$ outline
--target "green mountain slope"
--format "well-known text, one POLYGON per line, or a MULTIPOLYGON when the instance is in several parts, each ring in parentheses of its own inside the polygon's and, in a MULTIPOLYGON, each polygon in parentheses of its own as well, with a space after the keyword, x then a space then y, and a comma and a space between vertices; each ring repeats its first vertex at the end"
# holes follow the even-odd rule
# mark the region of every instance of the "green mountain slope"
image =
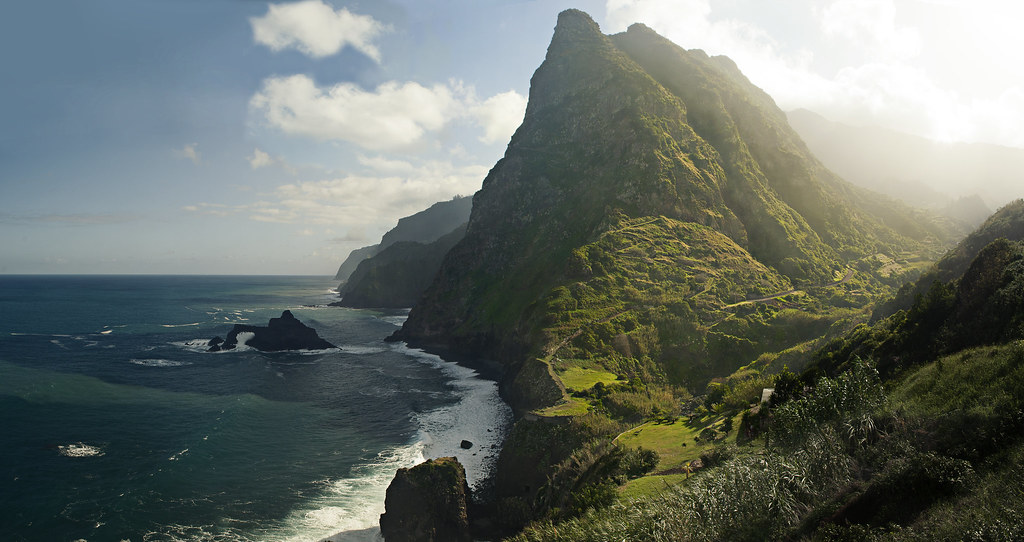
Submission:
MULTIPOLYGON (((970 246, 993 233, 1017 231, 1024 218, 1011 206, 946 256, 945 281, 938 281, 908 309, 870 327, 864 326, 820 352, 815 366, 798 378, 791 374, 774 378, 775 394, 767 405, 749 399, 733 444, 720 437, 700 444, 703 469, 689 477, 657 472, 647 493, 614 507, 598 507, 563 522, 537 521, 514 541, 665 540, 950 540, 1020 540, 1024 534, 1024 492, 1019 487, 1024 478, 1024 269, 1024 242, 997 238, 975 252, 968 262, 961 261, 970 246)), ((644 440, 645 426, 628 432, 627 447, 644 440)), ((727 391, 725 403, 735 396, 727 391)))
POLYGON ((999 238, 1004 238, 1014 241, 1024 241, 1024 200, 1017 200, 1006 205, 993 214, 974 231, 962 240, 924 273, 917 281, 903 285, 893 298, 879 305, 874 312, 872 320, 876 321, 891 315, 899 310, 909 308, 914 302, 917 296, 924 295, 935 281, 948 282, 963 274, 985 246, 999 238))

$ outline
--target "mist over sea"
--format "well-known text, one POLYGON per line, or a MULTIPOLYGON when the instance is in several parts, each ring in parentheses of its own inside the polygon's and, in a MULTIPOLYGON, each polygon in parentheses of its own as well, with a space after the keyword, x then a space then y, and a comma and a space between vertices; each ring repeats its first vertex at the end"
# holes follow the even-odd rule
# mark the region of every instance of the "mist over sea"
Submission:
POLYGON ((399 344, 382 342, 402 323, 406 314, 327 307, 335 283, 328 277, 136 276, 0 276, 0 407, 4 420, 0 440, 0 530, 5 540, 320 540, 375 540, 386 488, 397 468, 411 466, 428 457, 456 455, 465 466, 472 486, 491 469, 512 413, 499 399, 495 382, 479 378, 473 371, 399 344), (330 351, 265 353, 250 349, 205 353, 205 340, 228 333, 234 323, 262 325, 286 309, 339 348, 330 351), (475 443, 470 451, 459 448, 463 438, 475 443))

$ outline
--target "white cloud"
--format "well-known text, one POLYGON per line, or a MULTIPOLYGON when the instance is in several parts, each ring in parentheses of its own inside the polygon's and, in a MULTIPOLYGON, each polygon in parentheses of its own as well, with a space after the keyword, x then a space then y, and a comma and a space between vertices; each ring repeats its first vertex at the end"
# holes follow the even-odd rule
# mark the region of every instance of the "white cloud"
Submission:
POLYGON ((425 132, 439 130, 457 111, 457 99, 452 88, 440 84, 429 88, 414 82, 401 83, 393 82, 384 83, 372 92, 366 92, 350 82, 319 89, 311 78, 305 75, 288 76, 264 80, 263 89, 251 98, 249 107, 262 114, 269 125, 288 134, 305 136, 323 140, 345 140, 373 150, 406 148, 418 142, 425 132))
POLYGON ((439 201, 447 200, 456 195, 472 194, 479 189, 490 167, 482 165, 456 165, 447 161, 428 161, 416 164, 381 157, 365 158, 359 159, 372 170, 364 174, 351 174, 329 179, 288 183, 260 196, 262 200, 250 203, 228 204, 204 202, 186 206, 181 209, 191 213, 216 216, 244 215, 255 221, 302 225, 339 226, 383 231, 393 226, 398 219, 422 210, 439 201))
POLYGON ((358 163, 378 173, 403 174, 413 173, 416 169, 414 165, 408 161, 391 159, 379 155, 371 157, 360 155, 357 158, 358 163))
POLYGON ((893 0, 837 0, 820 11, 821 30, 831 39, 848 40, 857 44, 860 49, 875 58, 888 58, 907 59, 915 57, 921 52, 922 46, 920 33, 915 28, 898 25, 896 21, 896 7, 893 0))
POLYGON ((294 48, 311 57, 318 58, 335 54, 348 44, 379 63, 381 59, 380 51, 372 42, 388 28, 370 16, 354 14, 344 8, 336 10, 320 0, 305 0, 286 4, 269 4, 267 13, 263 16, 250 18, 254 40, 276 52, 287 48, 294 48))
POLYGON ((484 135, 479 138, 485 143, 506 143, 514 132, 522 122, 527 104, 527 98, 514 90, 510 90, 493 96, 471 108, 472 114, 476 117, 477 121, 484 129, 484 135))
POLYGON ((456 119, 471 118, 485 130, 481 140, 487 143, 506 142, 522 120, 526 99, 513 90, 493 96, 482 102, 476 97, 474 89, 456 81, 427 87, 415 82, 387 82, 369 92, 351 83, 342 83, 327 87, 319 87, 308 75, 287 76, 265 79, 262 89, 250 99, 250 109, 262 117, 267 125, 288 134, 323 140, 347 141, 369 150, 407 150, 421 144, 426 133, 437 132, 456 119))
POLYGON ((274 163, 274 159, 267 153, 255 147, 253 153, 248 159, 251 169, 257 169, 271 165, 274 163))
POLYGON ((352 175, 330 179, 286 184, 277 188, 270 199, 249 206, 247 210, 253 220, 270 222, 369 227, 395 223, 397 219, 422 210, 434 203, 449 199, 456 194, 472 194, 478 190, 489 168, 477 165, 457 166, 449 162, 431 161, 418 165, 406 174, 352 175))
POLYGON ((175 151, 176 155, 182 158, 188 159, 198 166, 201 162, 201 155, 197 149, 197 143, 191 143, 184 146, 182 149, 175 151))
POLYGON ((191 213, 223 217, 233 215, 243 210, 244 206, 229 206, 224 204, 203 202, 193 205, 182 206, 182 210, 191 213))
POLYGON ((938 139, 988 142, 1024 146, 1024 73, 1009 67, 1006 57, 1024 46, 1023 34, 1015 30, 1024 24, 1024 9, 991 0, 971 2, 904 0, 789 0, 785 9, 766 9, 760 0, 738 0, 723 8, 706 0, 606 0, 606 32, 619 32, 635 21, 644 23, 681 46, 729 56, 752 82, 767 91, 783 109, 809 108, 837 121, 853 124, 874 124, 938 139))

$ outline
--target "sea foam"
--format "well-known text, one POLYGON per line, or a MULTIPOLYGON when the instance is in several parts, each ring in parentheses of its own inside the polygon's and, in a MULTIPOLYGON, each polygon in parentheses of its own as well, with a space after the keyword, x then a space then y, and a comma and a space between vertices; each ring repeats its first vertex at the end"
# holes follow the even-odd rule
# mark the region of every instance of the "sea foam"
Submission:
POLYGON ((62 456, 79 458, 86 457, 96 457, 104 455, 104 452, 98 447, 79 442, 70 444, 57 446, 59 452, 62 456))
POLYGON ((437 368, 452 379, 451 384, 461 397, 456 404, 414 415, 414 419, 420 424, 424 447, 424 455, 429 458, 455 456, 465 468, 468 483, 473 488, 478 488, 493 472, 500 447, 512 421, 512 410, 499 396, 497 383, 483 378, 474 370, 400 343, 394 344, 393 348, 437 368), (462 440, 469 440, 474 445, 468 450, 461 447, 462 440))
POLYGON ((191 363, 186 361, 162 359, 157 359, 132 359, 129 361, 133 364, 150 367, 176 367, 180 366, 191 365, 191 363))

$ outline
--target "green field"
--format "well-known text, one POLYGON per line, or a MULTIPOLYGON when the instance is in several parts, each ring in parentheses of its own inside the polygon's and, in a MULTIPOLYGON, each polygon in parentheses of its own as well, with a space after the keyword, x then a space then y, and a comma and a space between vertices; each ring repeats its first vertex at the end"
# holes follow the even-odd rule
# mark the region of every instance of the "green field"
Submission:
POLYGON ((567 389, 582 391, 588 390, 598 383, 612 384, 620 381, 619 377, 613 373, 605 370, 593 369, 573 366, 560 370, 556 370, 557 375, 567 389))

